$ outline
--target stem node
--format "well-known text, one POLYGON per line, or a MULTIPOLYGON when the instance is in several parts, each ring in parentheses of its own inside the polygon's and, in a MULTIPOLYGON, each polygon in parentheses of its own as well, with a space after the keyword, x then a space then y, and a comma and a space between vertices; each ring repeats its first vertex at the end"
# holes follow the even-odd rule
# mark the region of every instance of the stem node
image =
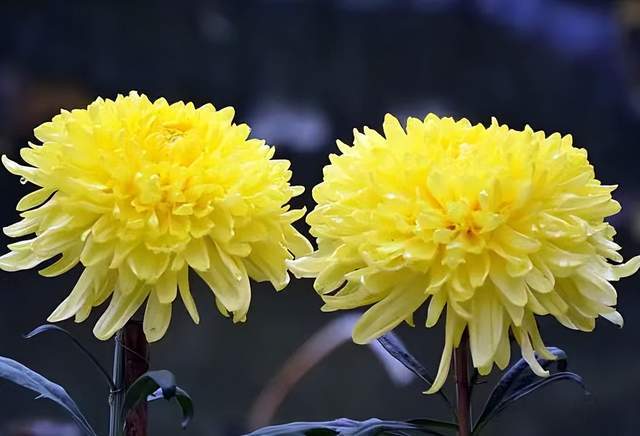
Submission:
POLYGON ((113 383, 115 387, 111 390, 109 399, 110 409, 109 436, 123 436, 126 421, 126 436, 147 436, 147 406, 145 401, 125 415, 122 410, 127 388, 136 380, 149 369, 149 351, 141 322, 131 320, 116 334, 115 341, 114 361, 113 368, 113 383))

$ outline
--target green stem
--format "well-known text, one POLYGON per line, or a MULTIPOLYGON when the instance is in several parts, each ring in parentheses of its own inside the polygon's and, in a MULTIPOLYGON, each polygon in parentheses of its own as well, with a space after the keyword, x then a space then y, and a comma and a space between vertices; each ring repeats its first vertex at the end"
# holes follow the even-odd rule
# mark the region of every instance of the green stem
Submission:
POLYGON ((471 432, 471 399, 468 367, 469 351, 468 333, 465 330, 459 345, 455 350, 454 355, 454 366, 456 387, 457 401, 458 436, 470 436, 471 432))
POLYGON ((124 351, 122 342, 123 332, 121 329, 116 335, 115 340, 113 371, 113 382, 114 388, 110 393, 109 401, 110 407, 109 436, 121 436, 124 428, 124 423, 122 413, 122 408, 125 394, 124 375, 124 351))

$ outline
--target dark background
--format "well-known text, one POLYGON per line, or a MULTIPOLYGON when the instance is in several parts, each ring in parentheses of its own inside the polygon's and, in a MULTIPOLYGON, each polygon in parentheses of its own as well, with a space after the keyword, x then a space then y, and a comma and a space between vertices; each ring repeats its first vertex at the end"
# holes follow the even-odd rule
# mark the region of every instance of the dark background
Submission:
MULTIPOLYGON (((277 156, 292 160, 295 183, 311 187, 318 182, 335 138, 351 141, 353 127, 380 127, 384 113, 423 116, 430 111, 487 123, 492 115, 516 129, 527 123, 546 132, 573 133, 576 145, 587 148, 601 181, 622 184, 616 193, 625 210, 613 219, 625 257, 640 253, 637 161, 640 129, 640 2, 581 0, 305 0, 154 1, 5 1, 0 2, 0 151, 14 157, 32 136, 32 129, 64 108, 84 107, 97 96, 110 97, 136 89, 152 97, 236 107, 238 121, 250 123, 255 135, 277 146, 277 156)), ((263 285, 253 285, 253 302, 246 325, 234 325, 216 312, 211 296, 199 283, 196 297, 203 320, 195 327, 177 305, 167 337, 152 346, 152 367, 172 369, 196 402, 196 419, 186 432, 180 433, 176 404, 151 405, 152 435, 236 435, 245 432, 248 413, 259 392, 294 350, 334 316, 319 312, 321 302, 307 280, 294 282, 280 294, 263 285)), ((567 350, 571 369, 584 375, 592 396, 585 398, 574 385, 559 385, 531 396, 497 419, 486 434, 505 435, 637 435, 640 383, 640 299, 637 277, 619 283, 619 307, 627 322, 622 331, 603 320, 591 335, 567 330, 548 318, 541 321, 545 342, 567 350)), ((445 418, 445 411, 436 398, 423 395, 418 381, 402 387, 393 384, 370 348, 347 343, 309 372, 279 408, 273 422, 379 417, 399 419, 424 416, 445 418)), ((78 271, 53 280, 29 272, 0 274, 0 354, 22 361, 67 387, 101 435, 107 431, 107 388, 89 363, 63 337, 45 336, 26 341, 20 335, 42 322, 73 285, 78 271)), ((74 435, 71 429, 37 433, 16 433, 34 421, 44 428, 49 420, 62 424, 67 418, 55 406, 7 383, 0 383, 0 434, 74 435)), ((398 331, 432 371, 438 366, 442 342, 442 328, 402 327, 398 331)), ((0 174, 2 201, 0 226, 16 222, 15 201, 29 190, 4 170, 0 174)), ((83 325, 66 324, 106 365, 110 365, 112 343, 101 343, 90 335, 96 313, 83 325)), ((477 408, 487 393, 487 384, 477 390, 477 408)), ((314 205, 308 192, 296 203, 314 205)))

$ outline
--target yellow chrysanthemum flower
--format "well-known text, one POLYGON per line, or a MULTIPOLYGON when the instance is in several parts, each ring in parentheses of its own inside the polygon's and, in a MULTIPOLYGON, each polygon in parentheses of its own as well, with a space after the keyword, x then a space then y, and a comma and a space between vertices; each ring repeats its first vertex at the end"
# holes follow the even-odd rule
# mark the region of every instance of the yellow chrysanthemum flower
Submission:
POLYGON ((164 98, 151 102, 146 96, 131 92, 127 97, 119 95, 115 101, 99 98, 85 109, 65 111, 35 129, 35 135, 43 144, 22 148, 20 155, 30 166, 22 166, 2 155, 2 162, 8 170, 41 188, 23 197, 17 206, 23 220, 4 229, 7 236, 18 237, 34 233, 36 237, 8 245, 10 252, 0 258, 0 268, 9 271, 29 269, 61 253, 59 260, 39 271, 43 276, 54 276, 64 273, 80 262, 85 268, 71 293, 48 318, 54 322, 74 316, 77 323, 85 320, 93 308, 112 296, 109 305, 95 326, 94 333, 100 339, 108 339, 129 320, 146 299, 144 330, 149 341, 160 340, 169 325, 173 302, 178 293, 195 323, 200 320, 189 286, 189 270, 193 269, 213 291, 218 308, 225 316, 232 312, 234 322, 245 320, 251 297, 249 278, 259 281, 270 281, 277 290, 282 289, 290 281, 285 260, 313 251, 310 243, 290 225, 305 214, 303 210, 289 210, 288 201, 304 189, 290 184, 289 161, 272 159, 275 150, 259 139, 247 139, 250 131, 246 124, 233 124, 234 109, 228 107, 217 111, 210 103, 196 109, 192 103, 168 103, 164 98))
POLYGON ((293 272, 299 277, 315 277, 315 289, 324 297, 323 311, 334 311, 374 304, 359 320, 353 331, 354 342, 367 343, 391 330, 404 320, 412 324, 413 314, 429 299, 426 326, 433 327, 446 307, 445 346, 436 380, 429 392, 438 391, 447 377, 453 348, 458 347, 463 331, 468 328, 473 365, 483 374, 489 373, 494 363, 503 370, 510 360, 509 328, 513 333, 533 371, 542 377, 547 374, 534 358, 534 350, 551 359, 543 344, 533 315, 551 315, 568 328, 591 331, 599 315, 621 326, 622 318, 614 308, 617 293, 609 282, 634 273, 640 265, 639 256, 620 266, 608 263, 608 259, 621 263, 620 247, 611 240, 616 230, 603 219, 620 211, 620 205, 610 197, 615 186, 604 186, 595 178, 585 150, 573 147, 571 136, 550 135, 527 128, 523 131, 512 130, 494 120, 489 127, 429 114, 423 121, 409 117, 405 131, 394 116, 386 115, 383 136, 366 127, 363 134, 355 130, 353 147, 337 142, 342 155, 330 155, 331 164, 324 168, 324 180, 312 192, 318 207, 306 217, 319 248, 312 255, 289 262, 293 272))

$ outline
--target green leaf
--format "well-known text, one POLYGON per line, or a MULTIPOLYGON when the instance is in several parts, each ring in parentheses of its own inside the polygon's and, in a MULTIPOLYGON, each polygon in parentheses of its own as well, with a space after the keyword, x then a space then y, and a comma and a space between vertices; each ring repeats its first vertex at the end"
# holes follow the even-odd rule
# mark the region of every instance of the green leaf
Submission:
POLYGON ((391 435, 402 436, 427 435, 443 436, 448 431, 455 431, 456 427, 451 423, 426 419, 420 419, 408 421, 385 421, 375 418, 364 421, 357 421, 345 418, 341 418, 333 421, 317 422, 297 422, 271 426, 256 430, 247 436, 325 436, 332 435, 355 436, 391 435), (443 429, 445 433, 438 431, 443 429))
POLYGON ((30 339, 44 332, 52 332, 52 331, 61 333, 68 337, 89 359, 104 376, 112 391, 115 390, 115 386, 111 378, 111 376, 92 353, 76 338, 68 331, 58 326, 50 324, 44 324, 34 329, 30 332, 22 336, 26 339, 30 339))
POLYGON ((56 403, 64 408, 71 416, 85 434, 91 436, 96 436, 95 432, 79 409, 77 405, 73 400, 61 386, 52 382, 43 376, 18 362, 14 360, 4 357, 0 357, 0 377, 39 394, 38 398, 46 398, 56 403))
POLYGON ((525 396, 547 385, 564 380, 573 381, 582 387, 585 393, 588 394, 582 377, 577 374, 569 372, 559 372, 544 378, 540 378, 536 381, 516 391, 511 395, 503 400, 496 408, 493 414, 494 417, 498 414, 512 403, 525 396))
POLYGON ((574 373, 567 372, 567 355, 562 349, 548 346, 547 350, 556 356, 556 360, 549 360, 536 356, 537 360, 543 368, 548 369, 554 364, 559 371, 547 377, 542 378, 534 374, 525 360, 521 359, 513 365, 497 383, 486 403, 482 412, 475 425, 474 434, 478 434, 483 427, 492 419, 513 403, 527 395, 553 383, 564 380, 573 381, 583 388, 584 392, 588 394, 582 377, 574 373))
POLYGON ((424 418, 419 418, 417 419, 411 419, 406 422, 408 422, 419 426, 425 428, 444 431, 445 433, 450 432, 457 433, 458 427, 455 423, 451 422, 432 419, 424 418))
POLYGON ((126 393, 123 407, 123 411, 125 415, 142 401, 146 401, 150 402, 161 398, 168 400, 175 398, 181 408, 183 417, 181 424, 182 428, 186 428, 193 417, 194 411, 193 401, 187 392, 176 385, 175 376, 170 371, 164 370, 148 371, 138 378, 129 388, 126 393))
MULTIPOLYGON (((395 333, 390 332, 377 339, 382 346, 388 353, 421 379, 430 387, 433 384, 434 378, 424 366, 410 353, 401 340, 395 333)), ((438 394, 447 405, 450 410, 454 411, 452 403, 447 396, 442 390, 438 390, 438 394)))

